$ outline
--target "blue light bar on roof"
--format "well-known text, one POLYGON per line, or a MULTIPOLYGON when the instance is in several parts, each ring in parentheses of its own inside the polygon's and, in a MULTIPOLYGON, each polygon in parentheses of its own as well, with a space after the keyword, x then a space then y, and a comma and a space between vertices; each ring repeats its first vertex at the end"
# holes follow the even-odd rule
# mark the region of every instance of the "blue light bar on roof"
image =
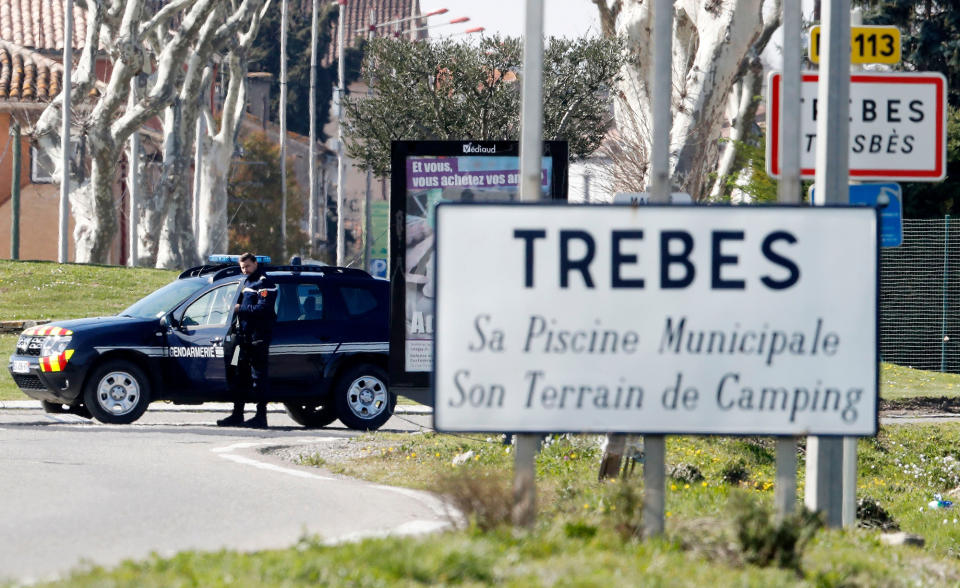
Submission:
MULTIPOLYGON (((208 262, 212 264, 229 263, 238 263, 240 259, 240 255, 216 254, 208 256, 208 262)), ((256 255, 255 257, 258 264, 263 263, 268 264, 272 261, 269 256, 256 255)))

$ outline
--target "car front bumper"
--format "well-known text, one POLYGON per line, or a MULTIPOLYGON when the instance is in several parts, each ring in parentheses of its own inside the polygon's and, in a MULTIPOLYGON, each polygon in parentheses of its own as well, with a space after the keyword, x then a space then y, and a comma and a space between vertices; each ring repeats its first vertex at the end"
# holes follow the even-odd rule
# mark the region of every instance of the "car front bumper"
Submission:
POLYGON ((81 373, 75 367, 68 365, 61 371, 53 372, 43 372, 40 368, 40 358, 36 356, 22 355, 12 355, 9 360, 8 369, 16 384, 24 394, 33 399, 72 405, 78 401, 81 385, 81 373))

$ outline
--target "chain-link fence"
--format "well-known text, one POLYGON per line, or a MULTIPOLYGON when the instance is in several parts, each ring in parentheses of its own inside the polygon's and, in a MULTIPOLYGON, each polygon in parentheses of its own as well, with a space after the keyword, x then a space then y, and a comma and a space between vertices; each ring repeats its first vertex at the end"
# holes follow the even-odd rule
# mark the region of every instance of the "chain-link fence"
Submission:
POLYGON ((903 224, 903 244, 899 247, 883 249, 881 255, 880 323, 881 355, 884 361, 919 369, 960 373, 960 218, 947 217, 940 219, 904 219, 903 224))

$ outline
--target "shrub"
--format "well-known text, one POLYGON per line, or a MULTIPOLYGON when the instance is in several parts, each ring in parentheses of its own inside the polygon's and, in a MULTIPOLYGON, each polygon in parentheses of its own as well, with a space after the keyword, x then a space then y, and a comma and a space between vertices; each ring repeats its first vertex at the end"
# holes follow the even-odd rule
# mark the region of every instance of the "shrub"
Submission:
POLYGON ((450 499, 454 506, 474 525, 485 532, 510 522, 513 504, 512 483, 509 473, 491 468, 473 467, 464 467, 438 477, 435 484, 435 490, 450 499))
POLYGON ((781 568, 799 571, 802 552, 808 542, 822 526, 822 520, 817 513, 804 509, 786 517, 781 521, 776 521, 771 508, 752 500, 743 492, 736 492, 731 497, 730 507, 732 511, 737 539, 744 558, 747 562, 762 567, 773 565, 781 568))
POLYGON ((628 539, 640 536, 642 531, 642 517, 644 494, 642 484, 637 478, 622 478, 617 480, 611 479, 605 486, 605 494, 603 501, 607 506, 603 513, 605 523, 610 524, 622 538, 628 539))
POLYGON ((884 531, 893 530, 899 530, 899 526, 890 514, 875 500, 869 497, 858 499, 856 516, 859 527, 868 528, 876 528, 884 531))
POLYGON ((723 481, 732 485, 737 485, 749 479, 750 473, 746 467, 744 462, 742 459, 724 465, 721 470, 721 477, 723 481))

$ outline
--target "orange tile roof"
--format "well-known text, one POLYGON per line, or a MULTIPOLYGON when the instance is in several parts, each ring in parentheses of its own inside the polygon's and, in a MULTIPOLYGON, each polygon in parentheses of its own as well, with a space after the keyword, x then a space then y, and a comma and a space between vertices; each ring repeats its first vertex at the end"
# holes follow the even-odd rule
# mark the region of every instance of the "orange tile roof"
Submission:
POLYGON ((62 81, 62 68, 60 64, 45 56, 0 39, 0 102, 35 102, 42 103, 49 102, 60 92, 62 81))
MULTIPOLYGON (((344 34, 346 47, 352 47, 357 39, 366 37, 371 23, 371 11, 374 11, 374 24, 386 22, 411 16, 411 6, 415 15, 422 14, 419 0, 347 0, 344 16, 345 26, 344 34)), ((333 41, 329 46, 329 51, 322 61, 323 66, 335 63, 337 58, 336 49, 338 19, 334 19, 331 29, 331 37, 333 41)), ((406 32, 408 38, 411 27, 426 26, 426 19, 416 19, 399 23, 399 31, 406 32)), ((376 35, 381 36, 392 33, 393 25, 377 29, 376 35)), ((426 30, 417 32, 418 38, 426 38, 427 33, 426 30)))
MULTIPOLYGON (((63 17, 66 0, 0 0, 0 39, 12 42, 23 47, 46 53, 63 50, 64 42, 63 17)), ((73 47, 78 48, 82 46, 86 24, 85 12, 75 4, 73 12, 73 47)))

